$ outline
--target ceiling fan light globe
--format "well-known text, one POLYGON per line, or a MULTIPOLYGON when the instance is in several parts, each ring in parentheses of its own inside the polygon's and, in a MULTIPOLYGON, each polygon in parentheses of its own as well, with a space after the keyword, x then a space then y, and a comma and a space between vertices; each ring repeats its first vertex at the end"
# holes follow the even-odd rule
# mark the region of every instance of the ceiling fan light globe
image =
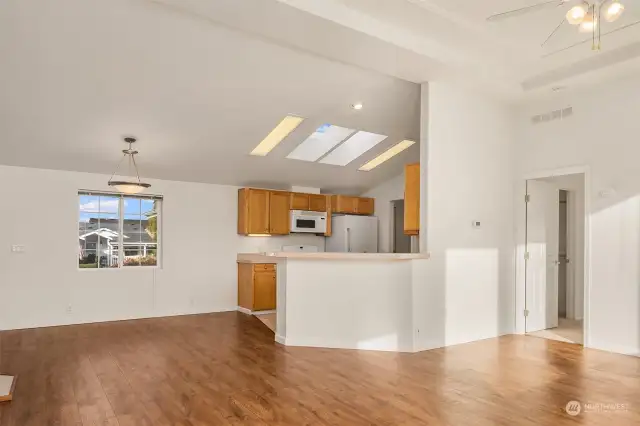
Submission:
POLYGON ((580 23, 579 28, 579 32, 584 33, 592 33, 597 26, 598 25, 598 21, 595 17, 593 11, 589 11, 591 12, 587 13, 582 22, 580 23))
POLYGON ((579 32, 584 33, 592 33, 597 25, 594 21, 584 21, 580 24, 579 28, 579 32))
POLYGON ((583 4, 572 7, 567 13, 566 18, 567 22, 572 25, 578 25, 582 23, 587 15, 587 10, 584 4, 583 4))
POLYGON ((618 1, 613 1, 607 8, 606 12, 604 13, 604 17, 607 22, 613 22, 617 20, 622 14, 624 10, 624 5, 618 1))

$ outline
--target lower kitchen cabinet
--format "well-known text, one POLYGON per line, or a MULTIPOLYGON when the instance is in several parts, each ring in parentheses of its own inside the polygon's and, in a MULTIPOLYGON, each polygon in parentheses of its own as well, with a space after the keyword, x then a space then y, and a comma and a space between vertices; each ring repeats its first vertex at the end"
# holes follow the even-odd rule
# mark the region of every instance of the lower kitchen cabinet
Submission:
POLYGON ((276 309, 276 264, 260 264, 238 263, 238 305, 243 308, 253 311, 272 310, 276 309))

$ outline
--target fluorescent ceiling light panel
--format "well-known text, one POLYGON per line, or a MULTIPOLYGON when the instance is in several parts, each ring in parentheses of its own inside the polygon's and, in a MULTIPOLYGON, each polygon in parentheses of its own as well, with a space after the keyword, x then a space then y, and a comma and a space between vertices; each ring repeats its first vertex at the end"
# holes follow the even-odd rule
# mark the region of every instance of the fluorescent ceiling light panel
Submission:
POLYGON ((265 156, 272 150, 294 130, 295 130, 304 119, 305 118, 289 115, 284 118, 259 144, 255 147, 251 153, 251 155, 260 156, 265 156))
POLYGON ((324 124, 292 151, 286 158, 312 162, 316 161, 345 139, 355 131, 355 130, 329 124, 324 124))
POLYGON ((345 166, 387 138, 387 136, 363 131, 359 131, 356 133, 321 160, 320 163, 336 165, 341 166, 345 166))
POLYGON ((359 168, 359 170, 364 171, 369 171, 390 159, 408 148, 416 142, 409 140, 404 140, 397 144, 380 155, 359 168))

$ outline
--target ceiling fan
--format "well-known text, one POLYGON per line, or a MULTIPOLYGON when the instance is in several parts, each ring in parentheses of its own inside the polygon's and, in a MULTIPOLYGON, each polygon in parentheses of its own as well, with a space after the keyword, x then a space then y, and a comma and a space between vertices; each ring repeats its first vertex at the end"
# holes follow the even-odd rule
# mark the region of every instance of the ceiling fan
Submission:
POLYGON ((580 33, 591 33, 592 37, 592 50, 600 50, 601 30, 601 21, 614 22, 624 13, 624 6, 620 0, 550 0, 513 10, 493 15, 488 17, 486 21, 494 22, 509 18, 520 16, 533 12, 549 8, 560 8, 569 4, 576 4, 567 11, 562 20, 543 42, 540 46, 545 46, 549 41, 565 23, 577 26, 580 33))

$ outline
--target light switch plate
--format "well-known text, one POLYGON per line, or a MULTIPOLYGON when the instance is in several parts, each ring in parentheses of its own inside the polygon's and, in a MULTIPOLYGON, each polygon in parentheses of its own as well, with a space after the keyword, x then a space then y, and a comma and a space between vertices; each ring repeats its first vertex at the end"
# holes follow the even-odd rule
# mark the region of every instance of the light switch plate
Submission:
POLYGON ((12 245, 12 247, 11 248, 13 253, 23 253, 27 250, 26 249, 24 245, 12 245))

